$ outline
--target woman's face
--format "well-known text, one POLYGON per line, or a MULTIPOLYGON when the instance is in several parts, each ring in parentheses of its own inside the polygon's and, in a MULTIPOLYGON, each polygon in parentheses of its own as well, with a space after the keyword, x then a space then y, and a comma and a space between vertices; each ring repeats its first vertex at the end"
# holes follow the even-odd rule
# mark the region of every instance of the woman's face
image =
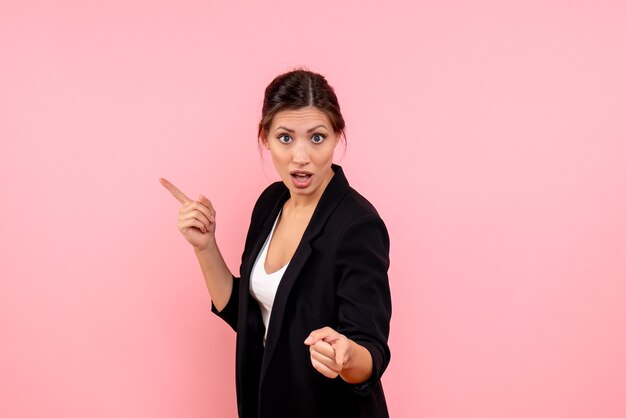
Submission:
POLYGON ((339 141, 339 135, 334 132, 329 119, 324 112, 315 107, 311 106, 294 110, 284 110, 276 113, 269 128, 267 137, 261 139, 265 147, 270 151, 274 165, 282 180, 290 191, 292 198, 300 196, 308 200, 317 201, 333 175, 331 166, 334 150, 339 141))

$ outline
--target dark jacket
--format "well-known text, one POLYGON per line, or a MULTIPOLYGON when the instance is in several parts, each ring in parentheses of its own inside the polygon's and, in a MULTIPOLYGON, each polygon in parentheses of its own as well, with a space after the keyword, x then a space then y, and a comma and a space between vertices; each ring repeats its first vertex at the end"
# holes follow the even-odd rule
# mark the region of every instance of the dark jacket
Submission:
POLYGON ((212 311, 222 318, 237 332, 236 353, 236 381, 239 416, 243 418, 370 417, 385 418, 388 414, 380 378, 390 361, 390 351, 387 344, 391 311, 390 293, 387 272, 389 264, 389 237, 385 226, 372 204, 350 187, 340 166, 333 165, 334 175, 324 191, 299 244, 279 284, 271 314, 265 349, 263 345, 264 326, 258 302, 249 293, 250 276, 256 257, 266 239, 281 208, 291 194, 282 182, 273 183, 261 194, 253 210, 240 268, 241 278, 234 278, 233 292, 229 301, 220 313, 212 305, 212 311), (360 385, 349 385, 339 377, 329 380, 311 366, 309 348, 303 343, 310 332, 327 325, 368 349, 374 359, 371 379, 360 385))

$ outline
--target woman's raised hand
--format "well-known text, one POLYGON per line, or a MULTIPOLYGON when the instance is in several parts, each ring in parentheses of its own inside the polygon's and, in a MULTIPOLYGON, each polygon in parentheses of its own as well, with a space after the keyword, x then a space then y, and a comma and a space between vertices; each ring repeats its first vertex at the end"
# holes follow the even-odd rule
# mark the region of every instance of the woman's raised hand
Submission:
POLYGON ((178 227, 185 238, 196 250, 203 250, 215 244, 215 211, 210 201, 204 195, 200 195, 197 202, 191 199, 170 182, 164 178, 160 178, 159 182, 183 205, 179 211, 178 227))

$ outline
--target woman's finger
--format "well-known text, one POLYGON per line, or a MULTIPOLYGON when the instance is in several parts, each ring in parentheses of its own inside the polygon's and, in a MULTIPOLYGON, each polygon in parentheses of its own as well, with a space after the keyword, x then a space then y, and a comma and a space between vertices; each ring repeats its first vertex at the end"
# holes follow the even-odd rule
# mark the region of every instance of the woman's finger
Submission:
POLYGON ((322 363, 317 360, 313 358, 311 358, 311 362, 313 367, 319 372, 326 377, 331 378, 335 378, 340 374, 330 369, 322 363))
POLYGON ((335 361, 339 366, 343 366, 345 360, 348 356, 348 352, 350 348, 350 344, 347 338, 343 336, 331 345, 335 351, 335 361))
POLYGON ((335 356, 335 351, 333 347, 328 343, 324 341, 320 340, 311 346, 310 345, 310 350, 313 350, 318 352, 330 358, 334 358, 335 356))
POLYGON ((340 334, 332 328, 328 327, 325 327, 312 331, 304 342, 305 344, 310 345, 315 343, 319 340, 331 341, 337 338, 340 334))
POLYGON ((191 201, 186 195, 170 182, 164 178, 160 178, 159 181, 181 204, 185 204, 191 201))
POLYGON ((199 201, 208 208, 212 216, 208 218, 212 220, 212 222, 215 222, 215 218, 216 212, 210 200, 205 196, 201 194, 199 197, 199 201))
POLYGON ((329 344, 325 342, 320 340, 310 347, 310 352, 311 358, 315 359, 327 367, 335 372, 340 372, 342 369, 341 365, 338 364, 335 359, 336 355, 334 348, 329 344))
POLYGON ((319 360, 325 362, 323 363, 336 362, 334 361, 334 357, 333 354, 329 355, 326 353, 318 351, 312 347, 308 350, 310 350, 310 356, 313 357, 317 358, 319 360))
POLYGON ((190 219, 179 222, 179 229, 183 232, 187 229, 193 227, 199 230, 204 233, 208 232, 207 231, 207 227, 201 222, 194 218, 190 219))
POLYGON ((338 373, 342 371, 342 367, 337 364, 332 357, 329 357, 323 354, 316 351, 311 351, 311 358, 319 362, 324 365, 329 369, 338 373))
POLYGON ((214 214, 211 209, 204 205, 203 203, 195 201, 191 201, 180 208, 179 213, 180 214, 186 213, 192 211, 197 210, 203 213, 209 220, 213 218, 214 214))
POLYGON ((182 221, 190 219, 196 219, 204 224, 206 227, 208 229, 211 222, 203 212, 198 210, 194 210, 189 212, 183 213, 182 212, 178 220, 182 221))

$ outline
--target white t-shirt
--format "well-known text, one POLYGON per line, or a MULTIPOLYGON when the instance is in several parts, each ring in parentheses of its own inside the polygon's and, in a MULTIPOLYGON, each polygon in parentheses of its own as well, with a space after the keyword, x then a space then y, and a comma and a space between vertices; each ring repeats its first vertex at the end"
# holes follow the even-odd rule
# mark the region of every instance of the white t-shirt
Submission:
POLYGON ((265 264, 268 248, 278 221, 283 210, 280 211, 270 232, 261 250, 258 255, 252 270, 250 285, 250 293, 258 302, 261 310, 263 322, 265 326, 264 345, 266 340, 269 321, 274 300, 278 286, 289 263, 285 265, 277 271, 270 274, 266 273, 265 264))

